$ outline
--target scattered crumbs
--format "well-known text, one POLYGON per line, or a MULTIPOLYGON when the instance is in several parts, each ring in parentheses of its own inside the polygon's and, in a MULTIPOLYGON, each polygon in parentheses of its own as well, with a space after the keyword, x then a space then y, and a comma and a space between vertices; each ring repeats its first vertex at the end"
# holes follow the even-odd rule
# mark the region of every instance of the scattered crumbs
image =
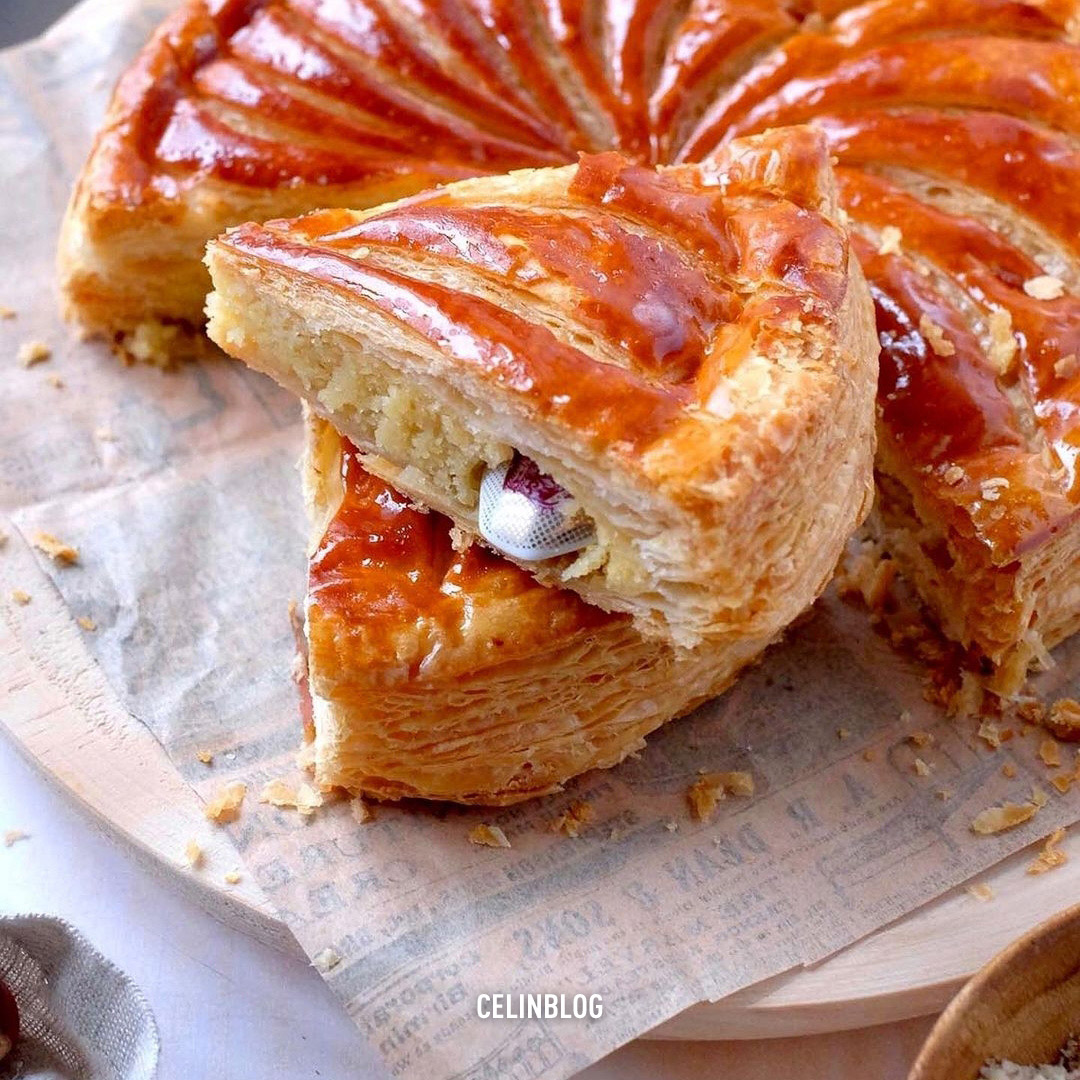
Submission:
POLYGON ((304 816, 309 816, 325 802, 323 795, 305 781, 295 788, 282 779, 276 779, 267 783, 260 792, 259 801, 278 807, 295 809, 304 816))
POLYGON ((947 703, 947 712, 949 716, 960 718, 979 715, 982 711, 984 692, 977 675, 970 671, 963 671, 959 688, 952 694, 947 703))
POLYGON ((988 902, 994 898, 994 893, 990 886, 983 882, 966 885, 966 890, 972 897, 981 902, 988 902))
POLYGON ((1059 848, 1065 836, 1065 831, 1064 827, 1059 827, 1046 838, 1042 849, 1036 858, 1027 868, 1026 873, 1030 875, 1039 875, 1063 865, 1067 860, 1067 855, 1059 848))
POLYGON ((197 750, 195 754, 196 759, 201 763, 205 765, 211 765, 213 762, 213 755, 211 751, 205 750, 197 750))
POLYGON ((1067 794, 1076 778, 1073 774, 1061 773, 1051 778, 1051 784, 1062 794, 1067 794))
POLYGON ((880 242, 877 253, 883 255, 899 254, 901 249, 900 246, 902 239, 902 231, 897 227, 893 225, 886 225, 881 229, 880 236, 880 242))
POLYGON ((340 955, 331 947, 326 947, 314 956, 313 956, 311 964, 316 970, 322 974, 326 974, 338 966, 341 961, 340 955))
POLYGON ((469 830, 468 837, 469 842, 476 845, 497 848, 510 848, 511 844, 501 827, 481 823, 474 826, 469 830))
POLYGON ((699 821, 707 821, 712 816, 719 802, 728 796, 745 797, 753 796, 755 787, 752 775, 744 771, 704 773, 687 791, 687 800, 693 817, 699 821))
POLYGON ((1054 768, 1059 768, 1061 765, 1061 754, 1059 744, 1052 737, 1047 737, 1041 741, 1038 752, 1040 758, 1047 767, 1054 768))
POLYGON ((375 820, 375 814, 370 804, 361 797, 356 797, 351 799, 349 808, 352 819, 358 824, 365 824, 375 820))
POLYGON ((989 316, 988 325, 990 340, 988 357, 999 374, 1003 375, 1008 372, 1016 355, 1018 347, 1013 331, 1011 313, 1003 307, 995 307, 989 316))
POLYGON ((1040 725, 1046 717, 1046 706, 1037 699, 1032 698, 1020 702, 1016 707, 1016 717, 1028 725, 1040 725))
POLYGON ((1041 300, 1050 300, 1057 299, 1064 295, 1064 284, 1061 279, 1049 274, 1044 274, 1029 279, 1023 283, 1023 290, 1030 297, 1041 300))
POLYGON ((228 885, 237 885, 242 879, 241 872, 236 868, 225 873, 224 878, 224 882, 228 885))
POLYGON ((1032 804, 1038 809, 1044 806, 1048 802, 1049 796, 1042 789, 1035 785, 1032 790, 1031 799, 1032 804))
POLYGON ((40 340, 32 340, 23 343, 18 349, 17 358, 20 365, 26 368, 48 360, 52 354, 50 347, 40 340))
POLYGON ((922 748, 934 744, 934 737, 931 733, 924 731, 917 731, 908 736, 908 741, 917 747, 922 748))
POLYGON ((594 819, 595 815, 593 808, 586 800, 576 800, 557 818, 550 824, 551 831, 559 833, 571 838, 576 838, 580 836, 582 829, 594 819))
POLYGON ((3 843, 6 848, 11 848, 18 842, 30 839, 30 834, 20 829, 9 829, 4 832, 3 837, 3 843))
POLYGON ((1006 802, 1002 806, 992 807, 980 812, 971 822, 971 830, 980 835, 993 835, 1008 830, 1029 820, 1035 815, 1040 807, 1034 801, 1021 804, 1006 802))
POLYGON ((905 724, 910 723, 912 719, 912 713, 906 709, 901 711, 899 718, 900 722, 905 724))
POLYGON ((194 839, 189 839, 185 845, 184 854, 184 862, 187 867, 191 869, 197 869, 203 865, 204 859, 204 854, 202 849, 198 842, 194 839))
POLYGON ((1066 379, 1070 379, 1080 374, 1080 360, 1074 352, 1068 355, 1060 358, 1055 362, 1054 369, 1055 375, 1060 378, 1066 379))
POLYGON ((31 595, 22 589, 16 588, 10 593, 12 601, 21 606, 27 606, 31 601, 31 595))
POLYGON ((913 766, 914 772, 921 777, 929 776, 931 772, 931 766, 919 756, 914 759, 913 766))
POLYGON ((939 789, 935 794, 940 801, 947 801, 953 797, 953 792, 949 789, 939 789))
POLYGON ((1004 777, 1008 779, 1014 779, 1017 775, 1017 768, 1011 763, 1007 763, 1002 766, 1001 772, 1004 777))
POLYGON ((1070 698, 1063 698, 1054 702, 1047 713, 1042 719, 1042 723, 1056 738, 1066 741, 1080 741, 1080 702, 1070 698))
POLYGON ((51 374, 46 378, 49 385, 57 389, 63 389, 66 385, 62 377, 56 374, 51 374))
POLYGON ((77 622, 80 627, 86 631, 91 632, 96 631, 97 625, 95 621, 89 616, 81 616, 77 618, 77 622))
POLYGON ((9 320, 15 318, 16 314, 17 314, 15 310, 4 305, 0 305, 0 320, 9 320))
POLYGON ((205 815, 207 819, 219 824, 229 823, 237 820, 240 815, 240 809, 247 792, 246 786, 243 782, 235 781, 224 786, 220 792, 205 806, 205 815))
POLYGON ((314 739, 305 743, 296 754, 294 759, 297 767, 303 771, 314 772, 315 765, 316 751, 314 739))
POLYGON ((868 748, 863 751, 862 756, 863 760, 867 762, 872 762, 876 760, 876 752, 872 748, 868 748))
POLYGON ((944 471, 943 476, 944 482, 951 486, 955 486, 965 479, 966 474, 963 468, 956 464, 952 464, 944 471))
POLYGON ((838 728, 836 734, 838 739, 842 741, 848 739, 851 734, 850 730, 842 727, 838 728))
POLYGON ((33 546, 61 565, 75 565, 79 559, 79 553, 78 549, 61 541, 50 533, 39 531, 34 536, 32 540, 33 546))
POLYGON ((674 832, 678 830, 678 824, 673 820, 669 820, 664 823, 664 829, 669 832, 674 832))
POLYGON ((995 723, 987 718, 983 718, 977 732, 977 736, 993 749, 998 749, 1002 743, 1000 731, 995 723))
POLYGON ((928 343, 935 354, 939 356, 951 356, 955 354, 955 346, 945 333, 941 326, 934 322, 927 314, 923 313, 919 322, 919 331, 928 343))
POLYGON ((107 427, 97 427, 94 432, 94 437, 103 442, 116 442, 116 435, 107 427))
POLYGON ((982 497, 985 501, 992 502, 999 500, 1001 490, 1008 489, 1010 485, 1008 480, 1003 477, 991 477, 982 481, 980 485, 980 492, 982 497))

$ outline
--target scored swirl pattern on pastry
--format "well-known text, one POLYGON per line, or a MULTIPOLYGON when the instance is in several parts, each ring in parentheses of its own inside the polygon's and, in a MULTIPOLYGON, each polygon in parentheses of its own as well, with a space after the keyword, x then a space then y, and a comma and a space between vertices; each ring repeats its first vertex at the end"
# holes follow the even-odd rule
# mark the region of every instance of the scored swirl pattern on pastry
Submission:
POLYGON ((1080 275, 1080 146, 1080 7, 1069 0, 881 0, 869 3, 694 0, 691 4, 578 0, 224 0, 175 38, 176 79, 154 83, 135 141, 159 183, 177 184, 208 172, 237 185, 349 184, 415 172, 423 183, 565 161, 576 152, 618 149, 650 162, 700 161, 725 140, 780 125, 811 121, 825 132, 836 156, 843 200, 854 224, 857 248, 872 282, 884 350, 880 406, 890 452, 927 477, 923 491, 945 518, 1006 558, 1045 537, 1077 512, 1080 439, 1080 300, 1071 294, 1080 275))

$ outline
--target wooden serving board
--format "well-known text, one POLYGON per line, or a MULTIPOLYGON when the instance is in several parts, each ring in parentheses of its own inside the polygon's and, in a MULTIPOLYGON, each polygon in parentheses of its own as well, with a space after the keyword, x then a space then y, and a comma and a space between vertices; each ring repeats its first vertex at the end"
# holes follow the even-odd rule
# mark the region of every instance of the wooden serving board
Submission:
MULTIPOLYGON (((235 887, 224 884, 224 874, 238 859, 227 839, 204 819, 201 803, 146 727, 125 711, 84 644, 70 613, 26 552, 11 549, 0 562, 0 614, 0 725, 49 782, 68 794, 108 835, 125 844, 142 864, 169 878, 174 887, 228 924, 280 949, 299 953, 299 947, 248 874, 235 887), (197 872, 185 867, 184 846, 194 837, 205 851, 205 866, 197 872), (41 586, 26 607, 7 601, 13 586, 33 580, 41 586)), ((816 966, 785 974, 716 1002, 696 1005, 652 1032, 653 1037, 683 1039, 744 1039, 809 1034, 863 1027, 939 1011, 963 982, 1001 948, 1046 918, 1074 903, 1080 892, 1080 858, 1036 879, 1024 874, 1032 852, 1020 852, 981 877, 993 889, 994 899, 984 903, 958 889, 816 966)))

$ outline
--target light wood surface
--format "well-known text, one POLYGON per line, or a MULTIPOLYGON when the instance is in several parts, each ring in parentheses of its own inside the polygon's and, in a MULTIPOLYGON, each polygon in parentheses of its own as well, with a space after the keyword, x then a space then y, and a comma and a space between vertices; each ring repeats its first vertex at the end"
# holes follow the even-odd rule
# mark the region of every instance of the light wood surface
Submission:
MULTIPOLYGON (((28 551, 11 541, 0 563, 0 724, 51 783, 62 789, 107 832, 221 920, 284 950, 299 948, 248 875, 236 886, 226 886, 219 873, 191 872, 183 863, 184 844, 194 837, 204 849, 208 867, 235 866, 237 857, 226 837, 205 820, 198 797, 177 772, 150 731, 124 710, 88 651, 69 612, 28 551), (24 607, 7 600, 14 587, 31 592, 33 599, 24 607)), ((1073 902, 1080 893, 1080 858, 1036 879, 1024 874, 1032 853, 1023 851, 979 879, 990 884, 995 898, 983 903, 959 889, 811 969, 802 969, 749 988, 719 1002, 697 1005, 655 1030, 655 1037, 681 1039, 743 1039, 801 1035, 858 1028, 940 1011, 967 978, 1010 942, 1073 902)))

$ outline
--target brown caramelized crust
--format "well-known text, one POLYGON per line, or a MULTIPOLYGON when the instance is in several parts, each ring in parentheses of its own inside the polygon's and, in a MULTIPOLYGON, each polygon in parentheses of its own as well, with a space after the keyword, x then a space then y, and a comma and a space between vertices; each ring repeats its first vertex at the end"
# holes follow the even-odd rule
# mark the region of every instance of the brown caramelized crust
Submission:
MULTIPOLYGON (((553 0, 495 4, 458 0, 189 0, 152 40, 120 86, 66 220, 61 257, 68 305, 90 328, 123 335, 136 356, 177 350, 176 319, 199 325, 207 278, 198 260, 203 244, 227 226, 332 205, 370 206, 456 177, 569 161, 576 152, 618 150, 645 162, 699 161, 738 135, 809 121, 823 131, 839 164, 840 189, 872 287, 883 349, 878 463, 888 539, 951 634, 981 651, 1005 672, 999 686, 1014 686, 1029 661, 1080 623, 1075 589, 1048 584, 1080 577, 1076 567, 1080 377, 1077 361, 1080 224, 1080 7, 1075 0, 683 0, 670 4, 553 0)), ((692 265, 676 275, 680 297, 672 308, 686 338, 661 321, 637 320, 626 341, 632 364, 620 378, 634 404, 625 427, 646 442, 695 377, 693 351, 711 321, 734 326, 733 301, 719 294, 699 308, 692 265)), ((403 222, 370 225, 375 262, 411 244, 440 243, 440 211, 437 198, 403 222)), ((583 331, 603 336, 628 319, 613 290, 574 314, 583 331)), ((485 240, 474 250, 492 274, 518 257, 485 240)), ((490 222, 469 221, 467 230, 491 236, 490 222)), ((544 272, 575 273, 568 257, 544 272)), ((536 234, 528 236, 532 258, 546 250, 536 234)))
POLYGON ((768 641, 740 639, 703 652, 677 654, 668 646, 639 638, 626 616, 606 614, 568 591, 540 586, 529 574, 476 544, 455 546, 450 519, 409 503, 402 495, 364 470, 354 449, 323 420, 309 419, 303 472, 313 532, 306 619, 309 683, 314 716, 315 766, 318 784, 389 799, 411 796, 488 804, 513 802, 556 789, 583 770, 613 765, 640 746, 647 733, 721 691, 768 641))
POLYGON ((547 583, 564 583, 604 609, 630 612, 641 631, 690 647, 715 636, 775 634, 818 595, 869 502, 876 350, 870 299, 841 226, 824 139, 807 128, 791 128, 728 144, 705 163, 660 169, 636 164, 619 154, 583 155, 577 165, 467 181, 368 212, 326 210, 295 220, 243 225, 209 245, 211 337, 227 351, 297 392, 367 454, 381 459, 371 469, 475 534, 480 477, 516 450, 534 461, 574 498, 595 527, 584 550, 527 567, 547 583))

